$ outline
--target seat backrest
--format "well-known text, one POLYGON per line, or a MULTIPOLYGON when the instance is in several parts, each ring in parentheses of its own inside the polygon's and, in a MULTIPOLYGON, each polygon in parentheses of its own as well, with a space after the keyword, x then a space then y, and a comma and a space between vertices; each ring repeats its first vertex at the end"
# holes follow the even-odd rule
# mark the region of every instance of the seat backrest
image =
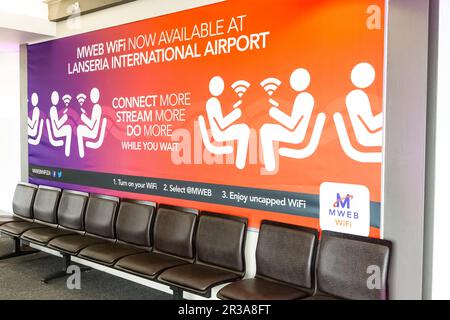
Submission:
POLYGON ((24 218, 31 219, 33 218, 33 205, 38 186, 22 182, 17 184, 14 195, 13 200, 13 210, 14 214, 24 218))
POLYGON ((46 223, 56 225, 57 223, 57 214, 59 201, 61 194, 61 189, 52 187, 44 186, 39 186, 35 198, 33 206, 34 219, 46 223))
POLYGON ((115 239, 115 224, 117 212, 119 205, 119 198, 111 196, 95 194, 97 195, 91 195, 88 201, 85 216, 85 233, 111 239, 115 239))
POLYGON ((148 247, 152 246, 151 232, 153 224, 156 204, 152 202, 145 201, 123 200, 120 205, 117 217, 116 226, 116 234, 118 240, 124 242, 140 246, 148 247))
POLYGON ((198 216, 198 211, 193 209, 189 210, 187 209, 163 206, 160 206, 156 216, 153 235, 154 241, 154 251, 173 255, 191 261, 194 259, 194 240, 195 228, 198 216))
POLYGON ((384 300, 388 299, 388 276, 390 255, 392 248, 392 243, 386 240, 374 239, 358 236, 338 233, 327 231, 323 231, 319 247, 317 266, 317 290, 340 298, 362 300, 384 300))
POLYGON ((202 212, 199 217, 195 244, 196 246, 196 258, 199 263, 221 267, 242 275, 245 274, 245 261, 244 252, 246 236, 247 223, 247 219, 243 218, 208 212, 202 212))
POLYGON ((87 193, 76 191, 68 190, 64 190, 61 196, 58 209, 58 224, 63 227, 74 230, 84 231, 84 216, 89 196, 87 193))
POLYGON ((318 238, 318 230, 270 221, 263 221, 260 228, 259 236, 256 251, 256 259, 257 277, 267 278, 286 283, 304 289, 314 290, 314 274, 315 258, 317 250, 318 238))

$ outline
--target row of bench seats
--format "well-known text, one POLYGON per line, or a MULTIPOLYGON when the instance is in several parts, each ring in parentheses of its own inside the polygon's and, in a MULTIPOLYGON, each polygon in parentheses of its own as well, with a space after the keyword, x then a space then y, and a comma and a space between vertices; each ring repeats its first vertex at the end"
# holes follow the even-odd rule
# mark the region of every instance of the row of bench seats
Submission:
POLYGON ((16 242, 16 254, 20 254, 19 239, 58 251, 62 254, 65 268, 70 264, 70 257, 74 256, 168 285, 172 288, 176 297, 181 298, 183 290, 210 298, 212 288, 222 284, 230 283, 221 289, 217 296, 222 299, 317 299, 332 298, 355 299, 387 299, 387 280, 391 245, 388 241, 324 232, 320 241, 317 230, 269 221, 264 221, 261 226, 256 252, 257 273, 253 279, 243 279, 246 269, 244 252, 247 229, 247 220, 243 218, 192 209, 161 205, 146 201, 124 200, 111 196, 91 194, 43 186, 21 183, 17 186, 13 201, 14 216, 0 216, 0 232, 14 238, 16 242), (371 265, 380 266, 381 288, 372 291, 367 285, 367 268, 371 265))

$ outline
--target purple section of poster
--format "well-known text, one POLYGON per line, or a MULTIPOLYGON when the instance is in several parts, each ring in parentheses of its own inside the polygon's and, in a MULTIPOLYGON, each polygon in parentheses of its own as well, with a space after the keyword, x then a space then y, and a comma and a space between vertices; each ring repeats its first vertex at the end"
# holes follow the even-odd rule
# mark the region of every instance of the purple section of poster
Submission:
POLYGON ((95 85, 95 79, 99 75, 84 73, 68 76, 67 71, 67 61, 76 58, 77 46, 94 41, 94 33, 88 33, 83 35, 56 40, 28 46, 28 105, 29 115, 31 119, 36 106, 39 110, 39 114, 44 124, 39 145, 29 144, 29 162, 36 165, 44 165, 91 170, 100 170, 94 164, 100 160, 91 156, 81 160, 77 155, 78 151, 76 143, 76 129, 82 113, 80 104, 77 98, 81 93, 82 100, 86 95, 86 106, 89 102, 90 91, 95 85), (71 157, 66 157, 63 147, 53 147, 50 142, 51 138, 55 139, 55 137, 49 137, 48 123, 50 123, 50 110, 53 105, 52 100, 52 94, 57 103, 55 107, 60 118, 66 112, 68 119, 66 123, 72 128, 72 142, 70 148, 71 157), (34 107, 32 99, 33 94, 37 95, 38 103, 34 107))

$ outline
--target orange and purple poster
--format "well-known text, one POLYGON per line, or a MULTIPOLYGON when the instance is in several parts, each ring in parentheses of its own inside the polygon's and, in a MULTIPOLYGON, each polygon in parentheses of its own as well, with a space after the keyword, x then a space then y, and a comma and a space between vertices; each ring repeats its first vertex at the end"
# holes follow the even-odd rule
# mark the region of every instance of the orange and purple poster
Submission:
POLYGON ((272 1, 229 0, 221 3, 88 33, 28 46, 28 71, 29 111, 28 128, 30 182, 141 199, 248 217, 252 227, 258 227, 261 220, 270 219, 318 228, 378 237, 380 229, 384 56, 384 0, 286 0, 272 1))

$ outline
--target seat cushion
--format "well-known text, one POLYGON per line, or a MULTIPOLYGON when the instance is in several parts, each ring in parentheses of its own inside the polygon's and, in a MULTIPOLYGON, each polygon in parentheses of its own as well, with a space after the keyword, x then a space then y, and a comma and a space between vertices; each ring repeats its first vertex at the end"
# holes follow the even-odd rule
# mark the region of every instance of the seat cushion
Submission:
POLYGON ((160 280, 202 293, 204 293, 209 289, 214 286, 240 279, 240 276, 234 273, 220 269, 199 264, 189 264, 172 268, 165 271, 159 276, 160 280))
POLYGON ((38 228, 29 230, 23 233, 21 237, 26 240, 32 241, 44 244, 46 244, 53 239, 59 236, 68 235, 74 234, 74 233, 66 230, 53 227, 48 227, 44 228, 38 228))
POLYGON ((308 294, 293 287, 262 279, 254 278, 252 279, 247 279, 235 282, 228 285, 221 289, 217 295, 221 298, 236 300, 296 300, 308 296, 308 294))
POLYGON ((6 223, 13 222, 25 222, 25 220, 21 219, 16 216, 12 215, 2 215, 2 213, 0 210, 0 226, 6 223))
POLYGON ((77 254, 83 249, 89 246, 102 243, 106 243, 106 241, 98 238, 84 235, 80 235, 67 235, 56 238, 50 241, 48 245, 54 249, 61 250, 70 254, 77 254))
POLYGON ((26 231, 31 229, 38 228, 45 228, 49 226, 33 222, 26 222, 22 221, 20 222, 14 222, 6 223, 0 226, 0 231, 15 236, 19 236, 26 231))
POLYGON ((115 267, 122 270, 153 279, 160 273, 165 270, 169 268, 185 264, 187 264, 187 262, 181 259, 176 258, 168 255, 151 252, 147 252, 149 253, 144 253, 128 256, 121 259, 116 263, 115 267))
POLYGON ((84 248, 78 255, 79 257, 84 258, 105 264, 110 265, 114 264, 119 259, 130 255, 140 253, 146 250, 135 247, 121 244, 109 243, 101 243, 84 248))
POLYGON ((301 300, 340 300, 339 298, 328 295, 322 294, 318 294, 320 295, 316 295, 308 297, 301 300))

